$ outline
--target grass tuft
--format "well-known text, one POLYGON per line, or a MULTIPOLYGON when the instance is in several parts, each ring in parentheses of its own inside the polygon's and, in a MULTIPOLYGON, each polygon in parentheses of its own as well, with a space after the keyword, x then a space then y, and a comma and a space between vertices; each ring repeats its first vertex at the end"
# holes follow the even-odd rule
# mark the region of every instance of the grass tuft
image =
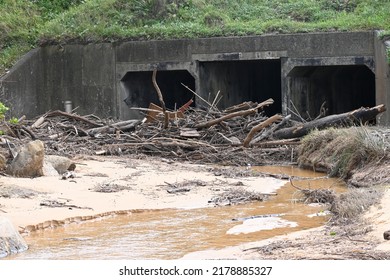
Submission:
POLYGON ((378 202, 382 196, 383 192, 379 189, 375 188, 365 188, 361 189, 351 188, 347 192, 342 194, 335 199, 331 205, 330 210, 333 215, 332 219, 332 223, 337 224, 346 224, 357 221, 361 217, 362 213, 366 212, 370 207, 378 202))
POLYGON ((332 128, 320 131, 314 131, 302 139, 299 155, 299 164, 302 166, 311 167, 315 169, 327 172, 332 176, 337 176, 345 179, 349 178, 353 171, 383 159, 387 159, 387 152, 390 147, 389 141, 385 139, 386 134, 382 134, 379 130, 372 128, 363 126, 359 127, 353 127, 341 129, 332 128))

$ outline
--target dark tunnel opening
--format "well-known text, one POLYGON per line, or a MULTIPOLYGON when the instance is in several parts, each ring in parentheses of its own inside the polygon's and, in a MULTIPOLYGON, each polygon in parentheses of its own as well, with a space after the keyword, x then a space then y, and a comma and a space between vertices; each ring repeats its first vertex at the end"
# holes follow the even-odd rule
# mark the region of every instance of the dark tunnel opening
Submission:
MULTIPOLYGON (((191 99, 195 100, 194 94, 183 86, 183 84, 195 91, 195 79, 187 70, 173 70, 171 71, 158 71, 156 78, 157 83, 162 93, 165 104, 167 109, 174 110, 179 108, 191 99)), ((140 71, 138 72, 127 72, 125 76, 120 80, 125 92, 125 97, 124 101, 128 107, 148 108, 151 102, 159 106, 161 106, 155 89, 152 82, 152 71, 140 71)), ((190 105, 195 106, 195 102, 190 105)))
POLYGON ((199 64, 200 70, 201 91, 208 101, 213 101, 219 91, 222 98, 217 105, 222 109, 247 101, 260 102, 270 98, 274 99, 274 104, 264 109, 267 115, 281 113, 281 63, 279 59, 269 59, 265 60, 251 60, 229 61, 203 62, 199 64))
POLYGON ((321 106, 326 109, 326 115, 337 114, 346 112, 363 107, 370 107, 375 106, 376 102, 375 97, 375 75, 366 65, 344 65, 342 66, 309 66, 295 67, 289 74, 289 88, 291 104, 287 104, 291 110, 305 119, 313 119, 319 115, 321 106))

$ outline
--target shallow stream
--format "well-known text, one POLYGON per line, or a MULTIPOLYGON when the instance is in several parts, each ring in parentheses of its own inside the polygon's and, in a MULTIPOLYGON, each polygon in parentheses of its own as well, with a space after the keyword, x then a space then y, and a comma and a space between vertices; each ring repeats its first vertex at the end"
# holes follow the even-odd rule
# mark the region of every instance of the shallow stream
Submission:
MULTIPOLYGON (((297 202, 298 194, 296 189, 287 183, 277 191, 277 195, 270 197, 267 201, 233 206, 216 207, 193 209, 177 209, 137 211, 128 215, 122 215, 76 224, 72 224, 59 228, 34 232, 24 237, 30 248, 25 252, 5 258, 7 259, 111 259, 173 259, 180 258, 189 252, 227 247, 260 240, 296 231, 317 227, 323 224, 330 217, 321 215, 323 209, 319 206, 307 205, 297 202)), ((331 188, 338 192, 345 190, 345 184, 337 179, 323 178, 324 174, 299 169, 291 167, 270 166, 254 168, 259 171, 275 174, 283 174, 311 178, 311 180, 293 180, 296 185, 305 188, 331 188)))

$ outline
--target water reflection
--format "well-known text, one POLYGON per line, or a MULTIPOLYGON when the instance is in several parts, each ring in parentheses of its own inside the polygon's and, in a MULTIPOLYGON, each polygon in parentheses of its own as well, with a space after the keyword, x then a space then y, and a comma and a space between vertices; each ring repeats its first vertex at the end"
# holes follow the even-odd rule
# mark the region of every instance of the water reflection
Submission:
MULTIPOLYGON (((278 191, 277 196, 273 196, 267 201, 235 206, 231 206, 185 210, 173 209, 140 212, 128 215, 122 215, 80 224, 73 224, 51 230, 46 230, 32 233, 25 238, 30 247, 29 251, 8 257, 8 259, 171 259, 180 258, 188 253, 196 251, 221 248, 259 240, 291 232, 319 226, 326 221, 327 216, 319 216, 309 217, 308 215, 320 212, 321 208, 296 202, 297 190, 287 184, 278 191), (269 215, 274 217, 259 217, 255 219, 264 219, 273 218, 273 222, 279 219, 288 223, 284 226, 271 229, 245 233, 230 234, 234 228, 240 227, 245 232, 245 222, 252 225, 254 219, 246 219, 254 216, 269 215)), ((294 180, 295 184, 305 188, 333 188, 337 191, 341 191, 345 188, 343 183, 336 179, 329 179, 323 178, 316 180, 294 180)), ((289 174, 287 175, 316 178, 325 175, 289 167, 282 167, 259 167, 255 169, 262 172, 289 174)))

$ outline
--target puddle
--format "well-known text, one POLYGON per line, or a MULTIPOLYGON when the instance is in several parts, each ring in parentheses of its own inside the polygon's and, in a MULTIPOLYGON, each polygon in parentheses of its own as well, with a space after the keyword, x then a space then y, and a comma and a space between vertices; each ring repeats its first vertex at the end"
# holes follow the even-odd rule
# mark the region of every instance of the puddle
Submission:
MULTIPOLYGON (((173 209, 139 212, 129 215, 120 215, 115 217, 78 224, 72 224, 56 229, 34 232, 24 238, 30 247, 28 251, 5 258, 8 259, 111 259, 178 259, 191 252, 221 248, 264 239, 283 234, 319 226, 325 222, 328 217, 320 214, 323 209, 319 206, 307 205, 296 202, 297 191, 288 183, 277 191, 277 195, 264 202, 251 203, 243 205, 195 209, 173 209)), ((345 190, 345 184, 339 180, 322 178, 313 180, 294 180, 295 185, 305 188, 332 188, 338 192, 345 190)), ((324 174, 312 172, 291 167, 255 167, 258 171, 271 173, 313 178, 325 176, 324 174)))

